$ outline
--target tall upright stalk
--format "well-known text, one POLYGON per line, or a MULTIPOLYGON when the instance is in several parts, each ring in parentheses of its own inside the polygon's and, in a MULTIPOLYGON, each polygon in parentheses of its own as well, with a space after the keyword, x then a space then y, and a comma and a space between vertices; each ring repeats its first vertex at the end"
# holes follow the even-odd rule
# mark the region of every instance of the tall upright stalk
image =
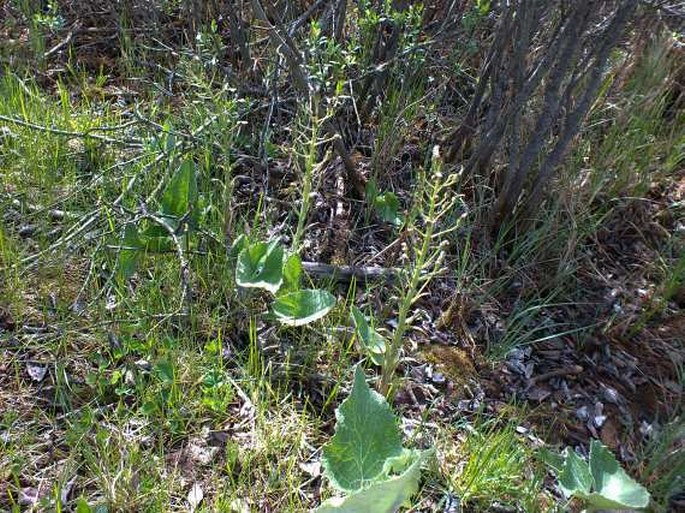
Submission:
POLYGON ((420 189, 417 195, 415 208, 419 214, 413 218, 424 217, 423 230, 413 224, 417 221, 409 221, 408 230, 419 234, 419 249, 414 255, 401 297, 398 314, 398 323, 384 355, 379 386, 379 392, 387 396, 392 394, 392 382, 399 363, 404 336, 411 324, 410 312, 413 304, 419 298, 431 279, 441 272, 444 254, 440 240, 445 235, 456 229, 460 223, 440 229, 439 220, 451 211, 457 199, 452 190, 460 175, 452 173, 446 179, 442 173, 442 162, 437 145, 433 151, 431 178, 422 177, 420 189))
POLYGON ((320 121, 318 117, 316 109, 312 109, 311 120, 311 134, 307 146, 304 164, 301 205, 298 214, 298 221, 296 230, 292 244, 293 251, 297 252, 302 241, 307 217, 311 204, 311 196, 313 177, 318 152, 320 121))

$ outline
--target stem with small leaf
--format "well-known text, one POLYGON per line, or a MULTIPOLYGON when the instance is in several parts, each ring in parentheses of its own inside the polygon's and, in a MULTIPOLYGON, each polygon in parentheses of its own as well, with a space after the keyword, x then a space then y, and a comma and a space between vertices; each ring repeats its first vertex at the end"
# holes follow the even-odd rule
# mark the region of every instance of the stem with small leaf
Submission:
POLYGON ((390 396, 392 382, 398 366, 404 335, 411 324, 410 311, 413 304, 422 294, 431 279, 441 273, 444 254, 441 243, 436 244, 436 240, 458 228, 458 224, 436 232, 438 221, 452 209, 456 200, 455 196, 449 193, 460 175, 451 173, 446 179, 442 174, 442 162, 436 146, 433 151, 431 182, 427 185, 427 205, 423 194, 419 193, 418 206, 419 212, 425 208, 423 231, 411 226, 411 221, 408 228, 419 233, 421 244, 415 256, 408 280, 400 302, 397 327, 387 347, 383 360, 379 390, 383 395, 390 396))

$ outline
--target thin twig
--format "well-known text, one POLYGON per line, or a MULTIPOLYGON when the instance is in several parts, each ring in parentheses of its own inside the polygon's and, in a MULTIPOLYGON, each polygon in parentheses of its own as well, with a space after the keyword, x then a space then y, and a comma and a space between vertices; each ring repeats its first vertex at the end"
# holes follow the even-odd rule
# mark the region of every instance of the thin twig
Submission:
POLYGON ((40 125, 17 118, 0 115, 0 120, 9 123, 40 131, 64 136, 80 138, 88 138, 102 141, 107 143, 121 145, 129 147, 141 148, 144 146, 142 141, 138 139, 131 139, 125 140, 108 137, 92 132, 105 131, 112 131, 124 129, 138 122, 133 121, 116 126, 97 127, 91 128, 83 132, 69 131, 40 125))

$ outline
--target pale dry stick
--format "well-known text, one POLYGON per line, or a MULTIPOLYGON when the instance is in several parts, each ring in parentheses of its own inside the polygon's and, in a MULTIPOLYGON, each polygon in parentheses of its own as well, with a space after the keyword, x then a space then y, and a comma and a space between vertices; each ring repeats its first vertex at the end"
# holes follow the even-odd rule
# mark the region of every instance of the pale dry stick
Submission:
POLYGON ((43 60, 49 57, 70 43, 73 37, 74 32, 78 31, 81 27, 81 22, 77 20, 72 26, 69 31, 65 38, 43 54, 43 60))
POLYGON ((393 283, 401 273, 401 269, 372 266, 340 266, 316 262, 305 262, 301 264, 304 271, 313 278, 328 279, 338 282, 348 283, 354 280, 364 282, 376 280, 393 283))
POLYGON ((287 33, 292 37, 294 36, 298 29, 302 27, 321 6, 329 0, 316 0, 301 16, 292 23, 287 33))
POLYGON ((31 129, 57 135, 79 138, 89 138, 112 144, 122 145, 128 147, 139 148, 143 148, 143 142, 137 139, 123 140, 109 137, 97 134, 92 132, 111 131, 120 130, 131 126, 139 122, 136 120, 115 126, 95 127, 82 132, 63 130, 36 124, 24 120, 3 115, 0 115, 0 121, 18 125, 31 129))
POLYGON ((12 267, 16 267, 21 264, 28 264, 33 265, 42 257, 52 252, 71 241, 78 235, 82 233, 92 225, 98 218, 102 207, 99 207, 89 215, 84 222, 67 235, 62 237, 47 248, 39 252, 22 259, 12 267))

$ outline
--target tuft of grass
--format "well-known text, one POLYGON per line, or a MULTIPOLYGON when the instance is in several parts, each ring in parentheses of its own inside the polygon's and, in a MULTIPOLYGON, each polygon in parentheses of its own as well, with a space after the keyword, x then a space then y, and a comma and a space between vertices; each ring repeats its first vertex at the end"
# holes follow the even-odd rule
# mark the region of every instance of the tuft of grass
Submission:
POLYGON ((680 417, 676 416, 667 423, 652 433, 647 444, 639 458, 640 464, 638 470, 641 479, 648 487, 658 511, 669 511, 670 502, 685 491, 685 426, 680 417))
POLYGON ((513 507, 525 511, 546 511, 547 499, 543 491, 543 479, 546 471, 533 460, 531 448, 524 438, 517 433, 515 424, 497 419, 481 419, 472 424, 466 423, 461 426, 452 428, 453 435, 459 442, 455 444, 452 440, 446 443, 441 464, 441 472, 445 477, 449 490, 459 498, 463 506, 486 510, 495 504, 506 507, 513 507))

